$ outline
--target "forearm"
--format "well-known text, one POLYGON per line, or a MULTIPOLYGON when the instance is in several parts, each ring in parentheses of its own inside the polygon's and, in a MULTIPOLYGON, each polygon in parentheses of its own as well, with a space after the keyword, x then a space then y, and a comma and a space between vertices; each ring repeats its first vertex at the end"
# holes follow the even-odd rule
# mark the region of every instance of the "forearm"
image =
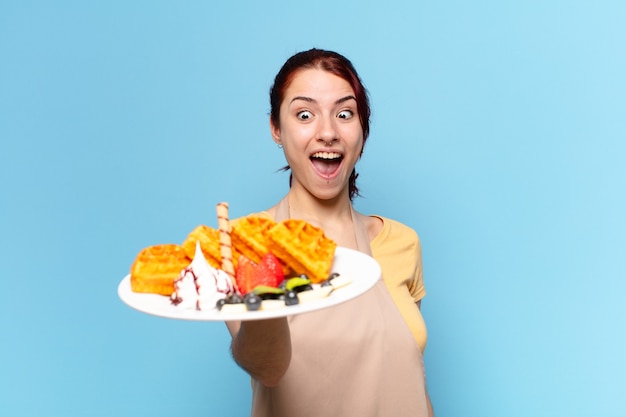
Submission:
POLYGON ((267 386, 276 386, 289 366, 291 355, 291 344, 289 326, 286 318, 277 319, 242 322, 238 329, 234 334, 231 348, 234 360, 254 378, 267 386))
POLYGON ((430 417, 434 417, 434 411, 429 395, 427 391, 426 396, 428 411, 428 416, 430 417))

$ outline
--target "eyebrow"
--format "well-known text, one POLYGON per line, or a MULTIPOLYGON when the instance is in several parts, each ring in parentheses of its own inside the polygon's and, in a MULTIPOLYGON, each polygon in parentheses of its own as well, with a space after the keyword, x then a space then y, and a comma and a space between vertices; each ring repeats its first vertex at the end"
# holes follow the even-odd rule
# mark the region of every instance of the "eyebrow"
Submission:
MULTIPOLYGON (((312 98, 304 96, 296 96, 289 102, 292 103, 295 101, 300 100, 311 103, 316 103, 316 100, 312 98)), ((335 101, 335 104, 340 104, 350 100, 355 100, 356 102, 356 97, 352 95, 348 95, 348 96, 343 97, 335 101)))

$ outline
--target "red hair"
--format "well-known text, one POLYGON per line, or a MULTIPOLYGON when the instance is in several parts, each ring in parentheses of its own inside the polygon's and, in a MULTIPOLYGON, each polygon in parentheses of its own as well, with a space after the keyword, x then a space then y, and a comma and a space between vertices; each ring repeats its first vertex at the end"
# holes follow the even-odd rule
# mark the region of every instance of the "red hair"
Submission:
MULTIPOLYGON (((316 68, 329 72, 347 81, 354 92, 357 104, 357 111, 363 133, 363 146, 369 135, 371 111, 369 101, 368 93, 353 65, 348 59, 336 52, 313 48, 307 51, 297 53, 286 61, 276 76, 270 91, 270 102, 271 108, 270 115, 272 123, 276 126, 280 126, 280 107, 286 90, 299 70, 316 68)), ((349 180, 349 195, 351 200, 359 194, 356 184, 357 173, 354 168, 349 180)), ((285 169, 289 169, 288 165, 285 169)))

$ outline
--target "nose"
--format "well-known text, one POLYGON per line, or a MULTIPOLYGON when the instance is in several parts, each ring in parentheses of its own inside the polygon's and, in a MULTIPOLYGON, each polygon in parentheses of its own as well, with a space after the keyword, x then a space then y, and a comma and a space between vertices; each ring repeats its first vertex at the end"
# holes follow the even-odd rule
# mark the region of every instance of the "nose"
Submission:
POLYGON ((328 116, 320 118, 319 126, 317 134, 317 140, 325 143, 328 145, 332 144, 332 142, 339 140, 334 118, 331 116, 328 116))

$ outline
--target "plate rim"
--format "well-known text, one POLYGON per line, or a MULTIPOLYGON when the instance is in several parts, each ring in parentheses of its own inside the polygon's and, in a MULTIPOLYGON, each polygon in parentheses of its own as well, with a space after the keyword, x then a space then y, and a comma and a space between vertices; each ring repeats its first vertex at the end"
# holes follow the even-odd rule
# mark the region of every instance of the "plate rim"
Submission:
POLYGON ((365 273, 357 282, 354 277, 352 284, 338 290, 328 297, 303 304, 274 310, 225 313, 214 309, 206 310, 178 309, 169 303, 169 297, 162 295, 147 293, 135 293, 130 287, 130 273, 122 279, 117 288, 118 296, 124 304, 142 313, 168 319, 195 321, 215 321, 219 322, 238 321, 247 321, 286 317, 316 311, 334 306, 358 297, 371 289, 381 278, 381 268, 378 262, 371 256, 353 249, 337 246, 331 272, 339 272, 336 264, 344 262, 348 258, 357 257, 360 265, 357 269, 373 268, 372 273, 365 273))

